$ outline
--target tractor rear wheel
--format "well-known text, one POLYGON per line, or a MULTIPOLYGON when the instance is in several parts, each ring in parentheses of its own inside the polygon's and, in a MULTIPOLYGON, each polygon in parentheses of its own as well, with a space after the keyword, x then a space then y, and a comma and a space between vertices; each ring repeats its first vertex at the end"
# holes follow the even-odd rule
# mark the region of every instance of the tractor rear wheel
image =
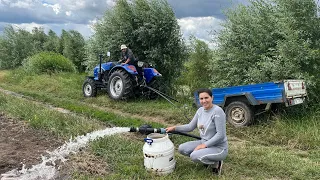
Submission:
POLYGON ((97 93, 97 88, 94 80, 90 78, 88 78, 84 81, 83 86, 82 88, 84 97, 95 97, 97 93))
POLYGON ((133 87, 132 80, 129 74, 126 72, 122 70, 115 70, 110 76, 108 83, 108 94, 110 98, 115 100, 126 99, 133 95, 133 87))

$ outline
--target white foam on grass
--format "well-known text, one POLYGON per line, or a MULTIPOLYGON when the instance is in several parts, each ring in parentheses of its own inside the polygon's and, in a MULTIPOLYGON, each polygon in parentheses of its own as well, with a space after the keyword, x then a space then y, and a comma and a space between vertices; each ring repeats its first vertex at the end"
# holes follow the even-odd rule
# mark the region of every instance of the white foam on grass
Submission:
POLYGON ((85 135, 79 136, 73 139, 73 138, 52 152, 47 152, 49 156, 42 156, 42 161, 40 164, 34 165, 29 169, 28 169, 23 165, 22 169, 20 170, 15 169, 5 173, 1 175, 1 180, 40 180, 38 179, 45 180, 49 180, 55 177, 56 171, 60 168, 55 166, 57 161, 64 162, 68 160, 66 159, 70 153, 77 153, 80 149, 85 147, 89 142, 105 136, 111 135, 119 133, 129 132, 130 128, 120 127, 116 127, 112 128, 107 128, 103 130, 94 131, 85 135))

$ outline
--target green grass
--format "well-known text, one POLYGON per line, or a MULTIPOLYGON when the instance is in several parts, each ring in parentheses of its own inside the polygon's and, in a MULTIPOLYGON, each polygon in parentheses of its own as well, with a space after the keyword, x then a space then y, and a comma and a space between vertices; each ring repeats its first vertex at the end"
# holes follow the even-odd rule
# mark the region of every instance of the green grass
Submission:
MULTIPOLYGON (((230 142, 230 146, 229 155, 224 164, 224 174, 219 178, 224 179, 310 179, 320 179, 320 168, 317 159, 308 159, 308 154, 305 152, 298 152, 277 146, 266 146, 256 145, 249 142, 235 143, 230 142)), ((187 158, 175 152, 175 157, 177 161, 175 170, 173 173, 163 177, 155 175, 154 173, 147 173, 144 168, 143 163, 143 157, 142 148, 144 144, 143 141, 143 136, 134 137, 122 135, 122 137, 118 136, 110 136, 99 140, 92 143, 90 147, 91 151, 96 155, 101 157, 112 167, 111 172, 108 176, 103 178, 110 179, 191 179, 215 179, 216 177, 211 174, 210 169, 206 169, 202 165, 193 163, 187 158)), ((174 141, 179 138, 174 135, 173 140, 174 141)))
POLYGON ((228 132, 233 135, 259 143, 267 145, 283 145, 295 149, 307 150, 312 149, 320 149, 320 118, 319 111, 313 112, 302 117, 298 117, 290 116, 292 117, 281 116, 274 118, 274 120, 268 122, 252 125, 254 126, 245 127, 240 129, 228 126, 228 132))
MULTIPOLYGON (((0 82, 0 87, 35 98, 48 103, 55 103, 56 99, 61 99, 75 102, 76 101, 80 101, 89 104, 93 104, 102 107, 112 108, 121 110, 125 112, 148 116, 158 116, 171 123, 187 122, 186 118, 183 115, 186 111, 189 118, 191 118, 193 114, 193 110, 190 108, 188 109, 176 108, 164 100, 161 99, 156 101, 152 101, 144 99, 140 99, 130 100, 125 102, 121 101, 116 101, 109 99, 104 91, 100 91, 98 98, 84 98, 82 94, 82 84, 86 75, 84 74, 62 73, 54 75, 27 75, 23 70, 16 70, 13 72, 9 72, 7 76, 0 82)), ((190 103, 189 107, 191 107, 190 103)))
MULTIPOLYGON (((281 115, 265 120, 260 120, 252 126, 243 128, 235 128, 227 125, 227 132, 230 147, 224 168, 224 175, 219 179, 320 179, 320 154, 319 150, 320 140, 320 110, 316 109, 303 116, 281 115)), ((189 122, 183 116, 183 112, 162 100, 153 101, 141 99, 135 99, 127 101, 112 101, 102 92, 95 98, 83 98, 81 89, 85 74, 71 74, 67 73, 59 74, 35 76, 24 74, 19 71, 0 71, 0 87, 9 90, 23 94, 36 100, 52 104, 82 115, 87 119, 97 119, 103 124, 111 124, 117 126, 138 126, 148 123, 155 127, 165 127, 169 123, 182 123, 189 122), (121 112, 146 116, 155 116, 164 120, 166 124, 156 123, 129 116, 122 116, 121 112), (108 112, 102 108, 118 110, 118 113, 108 112)), ((110 166, 110 174, 106 177, 100 177, 103 179, 217 179, 211 175, 209 170, 192 162, 187 158, 176 153, 177 167, 173 173, 164 177, 145 172, 143 165, 142 149, 144 136, 140 135, 106 137, 92 143, 89 149, 93 154, 107 162, 110 166)), ((35 127, 48 130, 58 134, 73 135, 91 131, 102 124, 92 121, 73 119, 67 115, 52 111, 36 104, 30 106, 30 100, 24 100, 8 96, 0 95, 0 109, 14 116, 27 120, 35 127)), ((171 139, 176 146, 191 139, 175 134, 171 139)), ((86 175, 74 171, 75 179, 91 179, 94 177, 86 175)), ((195 111, 191 106, 191 101, 187 113, 190 119, 195 111)))
MULTIPOLYGON (((29 96, 35 99, 61 107, 66 108, 75 112, 84 114, 89 117, 97 118, 115 125, 128 126, 142 125, 146 121, 133 120, 127 121, 126 119, 114 121, 115 114, 111 115, 106 112, 102 109, 99 110, 93 106, 111 109, 119 110, 123 112, 145 116, 154 116, 163 120, 169 124, 185 123, 189 121, 184 116, 185 113, 189 119, 192 118, 193 114, 196 110, 192 107, 192 100, 187 105, 188 109, 177 108, 171 105, 163 99, 153 101, 142 99, 134 99, 127 101, 114 101, 108 98, 105 92, 100 92, 97 98, 84 98, 82 95, 82 84, 86 74, 80 74, 64 73, 51 75, 42 75, 38 76, 25 74, 23 70, 16 70, 14 71, 5 71, 1 73, 0 83, 0 87, 29 96)), ((319 149, 320 139, 320 121, 317 120, 320 118, 319 110, 315 110, 306 116, 292 117, 281 116, 265 122, 259 122, 247 128, 235 128, 228 125, 228 134, 250 140, 255 140, 260 143, 265 145, 272 144, 282 145, 305 150, 308 149, 319 149)))
POLYGON ((45 130, 53 133, 59 136, 67 137, 81 135, 103 127, 101 122, 92 119, 75 116, 68 114, 64 114, 52 109, 47 108, 42 105, 28 100, 15 97, 11 96, 6 96, 0 92, 0 106, 1 110, 14 117, 27 121, 33 128, 45 130))

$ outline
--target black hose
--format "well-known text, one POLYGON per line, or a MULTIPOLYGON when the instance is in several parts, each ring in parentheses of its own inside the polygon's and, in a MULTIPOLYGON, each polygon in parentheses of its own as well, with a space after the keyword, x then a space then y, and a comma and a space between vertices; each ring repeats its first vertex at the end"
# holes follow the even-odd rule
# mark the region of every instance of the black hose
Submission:
MULTIPOLYGON (((142 126, 138 128, 136 127, 131 127, 129 131, 130 132, 140 132, 142 134, 147 134, 145 135, 152 133, 156 133, 165 134, 166 132, 165 128, 152 128, 152 126, 150 125, 142 125, 142 126)), ((168 134, 172 133, 170 134, 177 134, 185 136, 190 137, 201 140, 201 137, 195 135, 182 132, 176 131, 172 131, 168 133, 168 134)))
POLYGON ((173 131, 169 132, 169 133, 182 135, 185 136, 191 137, 196 139, 201 140, 201 137, 191 134, 189 134, 177 131, 173 131))

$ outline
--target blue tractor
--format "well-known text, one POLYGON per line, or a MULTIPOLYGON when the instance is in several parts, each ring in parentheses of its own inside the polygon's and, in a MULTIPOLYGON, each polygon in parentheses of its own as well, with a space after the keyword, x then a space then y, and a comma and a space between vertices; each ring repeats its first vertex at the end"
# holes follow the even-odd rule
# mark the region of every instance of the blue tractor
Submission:
MULTIPOLYGON (((93 76, 87 76, 82 87, 84 97, 94 97, 97 95, 97 91, 102 89, 106 89, 109 97, 112 99, 117 100, 127 99, 131 97, 143 95, 150 99, 154 99, 159 95, 155 92, 159 89, 159 82, 162 75, 154 68, 150 65, 141 61, 137 61, 136 66, 126 64, 122 66, 120 62, 110 62, 102 63, 103 55, 99 55, 100 61, 99 65, 95 67, 93 72, 93 76), (151 89, 156 89, 154 91, 151 89)), ((108 52, 108 57, 111 54, 108 52)))

